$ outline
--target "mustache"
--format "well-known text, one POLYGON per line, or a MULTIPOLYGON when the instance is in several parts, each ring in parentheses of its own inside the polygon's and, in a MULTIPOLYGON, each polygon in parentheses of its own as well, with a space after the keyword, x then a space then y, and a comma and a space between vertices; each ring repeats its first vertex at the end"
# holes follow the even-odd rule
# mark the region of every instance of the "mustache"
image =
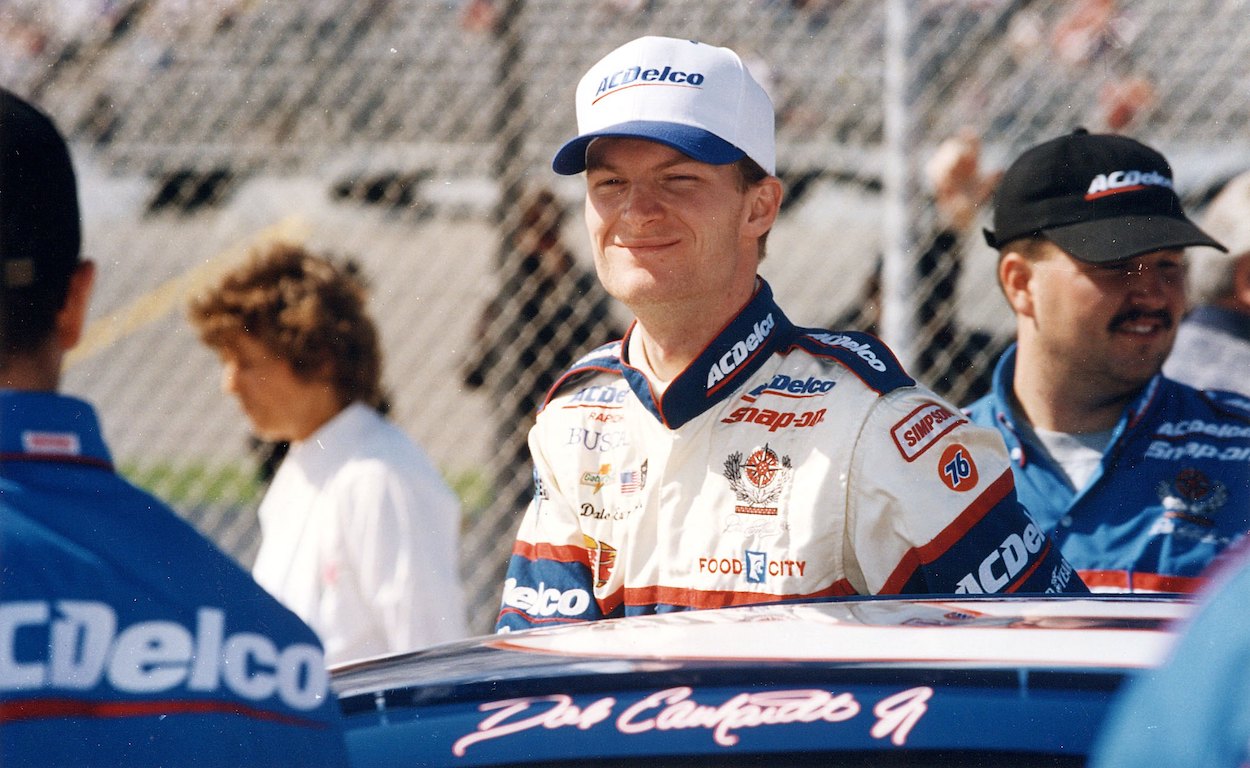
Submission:
POLYGON ((1169 330, 1175 325, 1175 319, 1172 314, 1164 310, 1143 311, 1138 310, 1127 310, 1114 316, 1109 323, 1110 330, 1115 330, 1124 325, 1138 322, 1144 320, 1157 320, 1164 329, 1169 330))

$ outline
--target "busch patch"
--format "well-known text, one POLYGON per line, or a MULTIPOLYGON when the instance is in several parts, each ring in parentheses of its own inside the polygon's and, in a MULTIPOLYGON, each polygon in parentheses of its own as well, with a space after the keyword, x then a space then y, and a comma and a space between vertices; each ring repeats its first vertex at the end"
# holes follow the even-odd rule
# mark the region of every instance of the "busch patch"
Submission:
POLYGON ((779 499, 789 484, 793 470, 789 456, 780 456, 766 444, 746 457, 740 452, 735 452, 726 459, 723 472, 740 503, 735 508, 735 512, 743 514, 774 516, 778 514, 779 499))
POLYGON ((1227 503, 1228 490, 1222 482, 1210 478, 1199 469, 1187 468, 1180 471, 1172 481, 1161 481, 1156 488, 1156 492, 1165 510, 1165 516, 1209 528, 1215 525, 1212 516, 1227 503))

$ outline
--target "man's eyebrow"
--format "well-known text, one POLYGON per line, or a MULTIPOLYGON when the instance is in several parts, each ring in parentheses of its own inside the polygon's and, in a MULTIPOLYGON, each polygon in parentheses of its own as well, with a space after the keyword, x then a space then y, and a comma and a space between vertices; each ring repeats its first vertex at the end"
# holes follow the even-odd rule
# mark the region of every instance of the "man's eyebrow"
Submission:
POLYGON ((589 157, 586 158, 586 170, 587 172, 599 170, 614 170, 610 163, 600 160, 593 160, 589 157))
MULTIPOLYGON (((654 170, 668 170, 675 167, 688 165, 701 166, 706 164, 684 155, 679 156, 658 163, 651 168, 654 170)), ((588 156, 586 162, 586 171, 598 170, 615 171, 616 167, 610 162, 600 159, 593 159, 588 156)))

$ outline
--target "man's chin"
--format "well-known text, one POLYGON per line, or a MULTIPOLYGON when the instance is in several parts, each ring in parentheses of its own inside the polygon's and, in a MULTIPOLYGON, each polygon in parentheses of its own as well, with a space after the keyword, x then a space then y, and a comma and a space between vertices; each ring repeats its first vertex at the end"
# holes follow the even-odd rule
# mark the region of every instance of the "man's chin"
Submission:
POLYGON ((1135 354, 1126 356, 1113 363, 1113 369, 1119 378, 1126 381, 1130 381, 1140 386, 1145 386, 1154 376, 1160 372, 1167 357, 1167 352, 1160 353, 1156 350, 1148 350, 1135 354))
POLYGON ((1113 333, 1125 355, 1153 364, 1157 362, 1161 366, 1168 356, 1174 343, 1176 334, 1173 330, 1167 329, 1148 334, 1139 334, 1123 332, 1113 333))

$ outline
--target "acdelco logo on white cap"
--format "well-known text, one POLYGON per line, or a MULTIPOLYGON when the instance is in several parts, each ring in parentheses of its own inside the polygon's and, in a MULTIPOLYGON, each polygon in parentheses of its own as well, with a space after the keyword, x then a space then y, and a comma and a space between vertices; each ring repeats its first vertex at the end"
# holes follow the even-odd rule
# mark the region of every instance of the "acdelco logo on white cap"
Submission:
POLYGON ((652 68, 644 69, 638 65, 604 76, 595 93, 596 100, 619 88, 635 84, 646 84, 650 83, 680 85, 695 87, 702 85, 706 78, 702 73, 695 72, 689 73, 666 66, 661 69, 652 68))

